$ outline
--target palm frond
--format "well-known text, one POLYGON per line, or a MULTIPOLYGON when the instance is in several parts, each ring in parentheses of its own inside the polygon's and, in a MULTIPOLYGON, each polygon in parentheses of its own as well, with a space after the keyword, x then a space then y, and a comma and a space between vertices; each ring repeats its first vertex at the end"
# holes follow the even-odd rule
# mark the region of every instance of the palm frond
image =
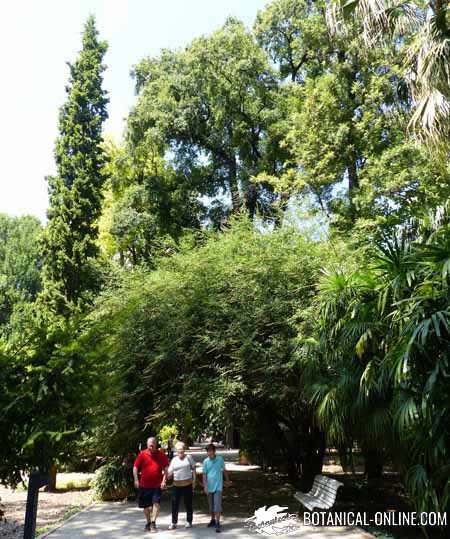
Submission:
POLYGON ((434 6, 429 10, 420 2, 385 0, 336 0, 329 3, 327 20, 331 33, 344 33, 348 18, 355 18, 362 23, 362 37, 369 46, 378 43, 402 43, 405 36, 416 36, 411 45, 407 46, 406 62, 407 72, 407 82, 410 88, 414 103, 414 111, 410 122, 410 126, 418 138, 436 150, 448 147, 448 140, 450 133, 450 37, 445 21, 447 7, 445 2, 434 6))

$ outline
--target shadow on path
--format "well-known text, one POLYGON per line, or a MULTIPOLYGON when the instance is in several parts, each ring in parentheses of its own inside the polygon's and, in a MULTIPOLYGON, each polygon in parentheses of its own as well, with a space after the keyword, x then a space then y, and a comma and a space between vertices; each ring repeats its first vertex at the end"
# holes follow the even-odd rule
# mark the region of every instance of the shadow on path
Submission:
MULTIPOLYGON (((138 509, 135 503, 109 503, 97 504, 73 517, 59 528, 41 537, 49 535, 49 539, 72 539, 94 537, 101 539, 127 539, 151 536, 160 539, 188 539, 194 537, 219 537, 223 535, 229 538, 257 538, 260 534, 250 530, 245 525, 245 520, 253 515, 255 510, 263 506, 277 505, 288 508, 288 513, 297 513, 300 505, 293 497, 294 487, 272 474, 266 474, 258 469, 236 466, 237 452, 219 452, 223 454, 229 468, 233 486, 224 490, 223 498, 223 531, 219 536, 214 529, 206 527, 209 517, 206 497, 198 487, 194 495, 194 519, 193 528, 184 529, 185 517, 182 504, 180 510, 178 528, 172 531, 167 530, 171 521, 170 504, 170 489, 164 492, 161 504, 161 513, 157 522, 158 530, 156 534, 144 530, 145 521, 142 510, 138 509)), ((360 539, 373 537, 357 528, 329 527, 306 527, 297 522, 297 528, 288 535, 308 539, 360 539)), ((206 454, 196 453, 195 459, 198 464, 205 458, 206 454)))

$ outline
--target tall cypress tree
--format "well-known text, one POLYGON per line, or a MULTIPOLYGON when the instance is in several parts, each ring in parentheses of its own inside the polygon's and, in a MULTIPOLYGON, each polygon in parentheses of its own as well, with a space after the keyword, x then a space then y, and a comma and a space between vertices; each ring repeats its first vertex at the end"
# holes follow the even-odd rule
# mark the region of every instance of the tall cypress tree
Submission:
POLYGON ((96 223, 101 211, 102 189, 105 180, 102 169, 106 157, 101 147, 102 139, 102 125, 107 116, 106 106, 109 100, 102 86, 104 66, 102 62, 108 43, 99 40, 94 17, 90 16, 85 25, 82 41, 82 49, 74 64, 69 63, 70 75, 69 83, 66 88, 67 100, 60 110, 59 123, 59 135, 56 142, 55 155, 58 175, 48 178, 49 186, 50 207, 47 214, 48 222, 44 239, 44 250, 45 260, 43 269, 44 285, 43 299, 51 304, 56 313, 65 314, 82 301, 84 292, 92 287, 91 267, 90 262, 98 253, 96 223))

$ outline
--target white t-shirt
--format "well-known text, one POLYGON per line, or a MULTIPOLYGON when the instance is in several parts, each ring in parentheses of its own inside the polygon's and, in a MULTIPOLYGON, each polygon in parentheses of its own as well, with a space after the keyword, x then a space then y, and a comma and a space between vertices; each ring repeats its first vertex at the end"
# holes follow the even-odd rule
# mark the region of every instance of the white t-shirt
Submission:
POLYGON ((189 480, 193 478, 193 470, 195 470, 195 464, 193 460, 189 455, 184 455, 186 456, 182 459, 176 455, 171 461, 169 467, 168 474, 174 474, 174 481, 182 481, 189 480))

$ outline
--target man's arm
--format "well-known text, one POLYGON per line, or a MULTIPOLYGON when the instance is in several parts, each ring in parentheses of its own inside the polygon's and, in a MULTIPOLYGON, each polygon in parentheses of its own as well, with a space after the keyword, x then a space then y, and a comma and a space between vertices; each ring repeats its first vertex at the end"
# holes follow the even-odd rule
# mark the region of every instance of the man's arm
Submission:
POLYGON ((133 468, 134 484, 136 488, 139 488, 138 468, 135 465, 133 468))
POLYGON ((163 469, 163 478, 161 483, 161 487, 163 490, 166 486, 168 475, 168 466, 165 466, 163 469))
POLYGON ((227 469, 226 471, 226 466, 224 461, 223 468, 223 473, 225 480, 224 486, 229 486, 231 483, 229 473, 227 469))

